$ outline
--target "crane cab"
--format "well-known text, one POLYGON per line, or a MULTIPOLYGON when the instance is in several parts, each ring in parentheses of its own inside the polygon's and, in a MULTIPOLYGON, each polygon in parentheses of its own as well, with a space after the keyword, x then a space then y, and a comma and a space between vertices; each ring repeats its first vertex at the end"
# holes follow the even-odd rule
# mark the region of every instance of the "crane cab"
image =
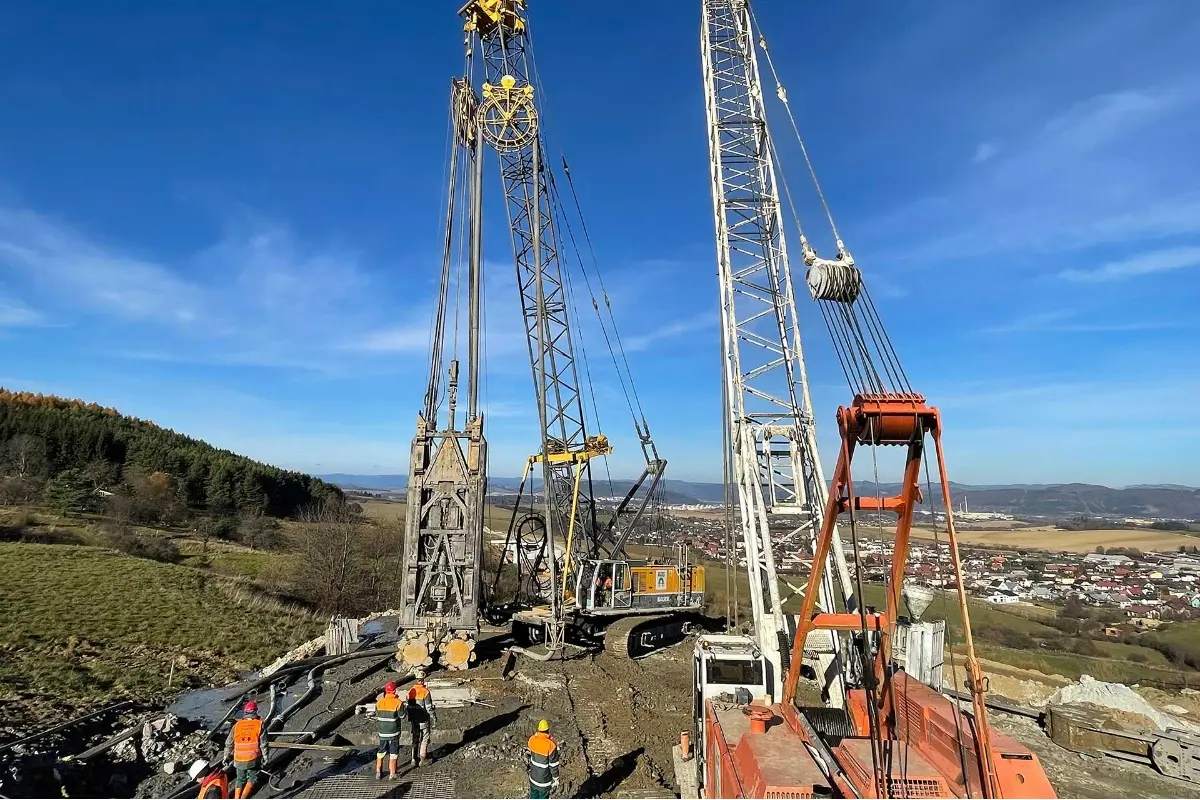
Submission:
POLYGON ((693 717, 701 724, 705 701, 726 695, 743 704, 757 703, 768 704, 773 700, 770 685, 770 665, 756 643, 747 637, 728 634, 710 634, 697 637, 693 660, 693 717))
POLYGON ((587 614, 608 615, 642 614, 684 610, 693 611, 702 608, 704 603, 704 567, 690 564, 657 564, 644 561, 594 559, 583 561, 575 572, 574 598, 579 610, 587 614))
POLYGON ((720 783, 722 756, 726 746, 721 735, 710 719, 714 702, 731 706, 768 705, 772 702, 770 664, 756 642, 747 637, 728 634, 711 634, 698 637, 693 654, 693 739, 696 743, 695 754, 689 767, 695 770, 695 778, 689 781, 699 788, 701 797, 711 796, 720 783))

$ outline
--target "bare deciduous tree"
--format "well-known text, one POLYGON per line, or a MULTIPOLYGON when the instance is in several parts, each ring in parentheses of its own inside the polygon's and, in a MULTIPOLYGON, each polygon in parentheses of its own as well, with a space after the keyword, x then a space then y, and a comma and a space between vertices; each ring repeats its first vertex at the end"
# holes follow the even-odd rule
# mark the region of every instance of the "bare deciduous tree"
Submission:
POLYGON ((2 453, 3 466, 7 474, 25 479, 40 478, 45 476, 49 466, 46 443, 41 437, 29 434, 17 434, 4 445, 2 453))
POLYGON ((251 512, 242 515, 239 519, 237 535, 240 542, 252 549, 261 550, 271 550, 279 547, 283 539, 278 521, 259 512, 251 512))
POLYGON ((299 516, 303 527, 296 539, 296 569, 292 582, 299 594, 324 612, 343 615, 358 614, 390 607, 399 594, 402 535, 397 528, 369 523, 343 503, 321 505, 307 509, 299 516))

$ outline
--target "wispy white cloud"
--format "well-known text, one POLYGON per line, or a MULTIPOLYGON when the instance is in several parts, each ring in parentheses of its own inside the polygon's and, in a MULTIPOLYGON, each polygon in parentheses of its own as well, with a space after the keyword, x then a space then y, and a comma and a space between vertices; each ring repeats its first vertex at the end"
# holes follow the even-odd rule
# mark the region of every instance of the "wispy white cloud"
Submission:
POLYGON ((427 353, 430 345, 430 331, 428 325, 409 324, 385 328, 365 334, 362 338, 344 343, 343 348, 378 353, 427 353))
POLYGON ((971 160, 973 164, 979 164, 987 161, 993 158, 1000 152, 1000 148, 999 144, 993 141, 985 141, 978 144, 974 154, 971 160))
MULTIPOLYGON (((428 334, 424 324, 409 329, 386 321, 395 319, 395 297, 363 263, 356 249, 335 244, 316 244, 299 239, 288 226, 246 212, 231 221, 214 244, 167 262, 130 255, 119 247, 100 243, 63 221, 26 209, 0 206, 0 275, 7 271, 63 318, 79 310, 98 313, 125 325, 154 325, 159 331, 148 348, 141 340, 132 346, 116 341, 96 342, 105 355, 168 363, 264 366, 320 372, 345 371, 347 358, 395 357, 425 352, 428 334)), ((18 300, 0 303, 0 326, 30 325, 40 322, 44 315, 18 300)), ((131 328, 108 327, 101 336, 117 339, 131 328)), ((409 305, 425 306, 424 299, 411 290, 409 305)))
POLYGON ((44 315, 34 309, 19 301, 0 298, 0 328, 32 327, 42 325, 46 321, 44 315))
POLYGON ((1200 247, 1190 246, 1156 250, 1123 260, 1110 262, 1094 269, 1086 270, 1071 269, 1060 272, 1059 277, 1068 280, 1080 282, 1099 282, 1118 281, 1168 271, 1200 266, 1200 247))
POLYGON ((1060 310, 1035 313, 1017 318, 1005 323, 982 328, 977 332, 991 334, 1084 333, 1102 333, 1133 332, 1176 328, 1181 327, 1181 323, 1175 320, 1130 320, 1122 318, 1106 318, 1099 315, 1089 318, 1082 318, 1081 312, 1060 310))
POLYGON ((516 401, 494 401, 482 404, 482 411, 486 417, 493 419, 519 419, 524 418, 531 419, 537 414, 536 405, 532 396, 526 404, 516 401))
MULTIPOLYGON (((866 226, 889 250, 904 241, 898 260, 924 264, 1005 255, 1042 256, 1086 249, 1102 244, 1135 242, 1157 237, 1200 233, 1200 200, 1194 186, 1178 179, 1189 168, 1177 158, 1163 157, 1178 145, 1172 139, 1200 129, 1200 74, 1184 74, 1129 90, 1095 92, 1067 105, 1006 135, 1002 150, 991 139, 977 145, 972 168, 866 226)), ((1013 120, 1028 115, 1023 95, 1012 97, 1013 120)))
POLYGON ((1126 428, 1162 426, 1153 413, 1165 397, 1191 397, 1200 387, 1200 383, 1195 380, 1156 376, 1148 372, 1136 374, 1118 385, 1110 381, 1055 377, 1017 376, 1004 380, 997 379, 967 391, 957 391, 952 387, 930 393, 931 401, 940 407, 958 409, 956 415, 971 412, 959 429, 970 430, 978 426, 1017 424, 1028 430, 1042 432, 1060 424, 1101 427, 1115 424, 1126 428))
POLYGON ((1041 146, 1063 147, 1076 151, 1094 148, 1109 142, 1137 127, 1153 123, 1164 113, 1170 110, 1184 100, 1184 94, 1172 88, 1129 90, 1100 94, 1077 103, 1046 124, 1041 146))
POLYGON ((652 344, 665 340, 672 339, 712 327, 716 323, 713 314, 705 313, 665 324, 646 332, 625 338, 623 343, 626 350, 632 352, 648 349, 652 344))
POLYGON ((205 301, 205 290, 159 263, 116 253, 92 242, 66 224, 29 210, 0 206, 0 265, 22 273, 30 280, 48 288, 65 304, 78 305, 112 313, 124 318, 138 320, 156 319, 188 324, 199 320, 205 301))

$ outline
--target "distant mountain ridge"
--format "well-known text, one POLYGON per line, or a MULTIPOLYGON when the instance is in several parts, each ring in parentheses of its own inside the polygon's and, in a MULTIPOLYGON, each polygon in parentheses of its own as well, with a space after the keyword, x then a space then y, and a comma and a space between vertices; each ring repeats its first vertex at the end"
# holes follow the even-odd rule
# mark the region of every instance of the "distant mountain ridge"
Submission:
MULTIPOLYGON (((1139 485, 1117 488, 1081 483, 989 485, 968 485, 951 482, 951 497, 959 509, 964 500, 971 511, 990 511, 1019 515, 1061 517, 1092 515, 1155 517, 1200 520, 1200 489, 1175 484, 1139 485)), ((721 503, 724 497, 723 484, 674 480, 666 480, 667 502, 676 504, 721 503)), ((371 475, 331 474, 318 477, 347 489, 382 491, 403 489, 407 483, 407 475, 371 475)), ((883 483, 878 487, 870 481, 856 483, 857 492, 864 495, 898 493, 899 484, 883 483)), ((489 479, 489 493, 498 494, 517 491, 519 478, 494 477, 489 479)), ((612 493, 623 494, 631 485, 631 481, 623 479, 612 481, 612 493)), ((607 480, 597 480, 597 493, 607 494, 609 489, 607 480)))

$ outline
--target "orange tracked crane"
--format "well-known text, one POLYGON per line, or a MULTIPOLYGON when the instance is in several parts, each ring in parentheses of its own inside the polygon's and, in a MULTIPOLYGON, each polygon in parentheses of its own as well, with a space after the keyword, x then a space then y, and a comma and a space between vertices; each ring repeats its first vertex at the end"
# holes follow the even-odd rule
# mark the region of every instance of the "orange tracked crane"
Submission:
MULTIPOLYGON (((756 636, 702 635, 695 648, 693 706, 698 744, 693 774, 702 797, 922 797, 1048 798, 1056 795, 1034 753, 990 726, 984 698, 986 682, 974 653, 943 449, 941 416, 910 384, 853 259, 837 231, 748 0, 703 0, 702 42, 722 309, 728 481, 737 487, 751 586, 756 636), (834 259, 820 258, 806 236, 793 207, 808 290, 820 309, 854 399, 836 413, 841 446, 830 489, 815 485, 824 507, 813 514, 813 556, 799 616, 787 620, 780 605, 768 512, 781 510, 761 501, 771 493, 777 472, 753 467, 763 465, 746 396, 807 397, 777 179, 791 200, 768 129, 755 44, 762 50, 837 244, 834 259), (921 490, 922 471, 929 485, 928 442, 932 443, 945 531, 964 629, 970 709, 904 672, 893 660, 913 514, 934 492, 921 490), (864 606, 859 535, 863 515, 895 514, 894 549, 883 611, 864 606), (869 449, 873 460, 879 448, 903 449, 903 478, 897 495, 871 497, 856 493, 852 470, 855 455, 869 449), (769 366, 791 360, 797 369, 779 373, 773 390, 750 384, 764 369, 745 370, 740 355, 752 346, 773 354, 769 366), (830 670, 818 673, 824 705, 799 703, 801 671, 811 652, 830 670), (846 583, 838 521, 849 531, 854 581, 832 602, 831 571, 846 583), (760 633, 794 631, 785 649, 760 633), (762 307, 747 313, 747 297, 762 307)), ((791 463, 816 464, 814 421, 800 408, 796 414, 771 416, 763 434, 791 442, 791 463)))

